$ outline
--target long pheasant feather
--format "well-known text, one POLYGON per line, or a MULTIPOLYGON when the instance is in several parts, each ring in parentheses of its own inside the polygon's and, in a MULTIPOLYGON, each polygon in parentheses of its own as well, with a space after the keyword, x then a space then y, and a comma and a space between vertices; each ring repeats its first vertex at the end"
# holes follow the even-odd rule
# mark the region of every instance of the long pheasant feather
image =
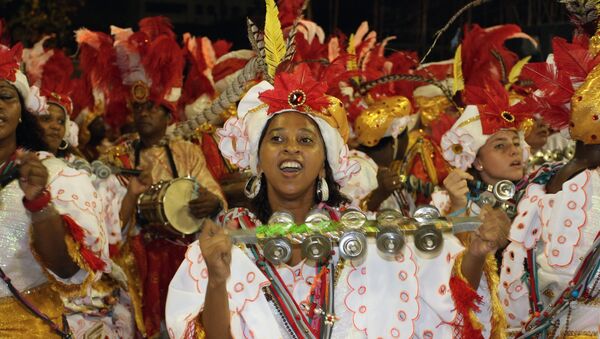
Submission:
POLYGON ((265 51, 265 60, 267 67, 268 75, 272 78, 274 77, 277 68, 279 64, 283 59, 286 53, 286 46, 280 22, 278 17, 279 13, 274 0, 266 0, 266 12, 264 33, 265 51))

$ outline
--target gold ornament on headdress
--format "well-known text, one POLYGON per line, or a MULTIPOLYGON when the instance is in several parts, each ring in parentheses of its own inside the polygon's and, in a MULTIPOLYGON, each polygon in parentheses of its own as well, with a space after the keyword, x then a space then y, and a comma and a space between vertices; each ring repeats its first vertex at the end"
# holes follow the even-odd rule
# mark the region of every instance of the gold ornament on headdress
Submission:
POLYGON ((600 144, 600 90, 600 65, 597 65, 588 75, 583 83, 576 91, 571 100, 571 111, 570 132, 572 139, 582 141, 586 144, 600 144))
POLYGON ((142 81, 137 81, 132 85, 131 90, 131 96, 133 101, 137 103, 146 103, 149 97, 149 89, 146 83, 142 81))
POLYGON ((401 118, 410 114, 412 110, 411 102, 404 96, 393 96, 383 98, 376 101, 369 105, 357 118, 354 124, 355 133, 357 136, 357 140, 360 144, 371 147, 377 145, 381 138, 383 137, 395 118, 401 118))
POLYGON ((441 113, 445 112, 448 108, 453 106, 452 102, 449 101, 447 97, 443 95, 431 97, 419 96, 415 96, 414 99, 421 112, 421 121, 423 125, 427 127, 431 125, 432 122, 438 119, 441 113))

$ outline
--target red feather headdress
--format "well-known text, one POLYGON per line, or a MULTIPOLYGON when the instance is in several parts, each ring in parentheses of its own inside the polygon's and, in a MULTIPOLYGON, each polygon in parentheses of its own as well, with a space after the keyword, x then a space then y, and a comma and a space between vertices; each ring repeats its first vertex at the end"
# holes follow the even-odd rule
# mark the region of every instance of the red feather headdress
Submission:
POLYGON ((465 102, 467 105, 472 104, 478 106, 483 133, 486 135, 491 135, 502 129, 513 128, 519 128, 521 123, 528 119, 533 117, 535 106, 533 102, 529 99, 522 100, 516 104, 511 105, 508 93, 503 85, 496 81, 488 80, 484 82, 483 87, 470 85, 467 85, 465 89, 465 102))

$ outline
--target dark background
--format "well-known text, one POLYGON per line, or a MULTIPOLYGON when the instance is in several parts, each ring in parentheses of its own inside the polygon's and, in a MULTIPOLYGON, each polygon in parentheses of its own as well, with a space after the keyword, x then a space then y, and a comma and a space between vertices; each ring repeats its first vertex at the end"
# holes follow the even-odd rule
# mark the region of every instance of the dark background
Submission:
MULTIPOLYGON (((0 0, 0 14, 7 22, 13 41, 20 40, 29 45, 40 37, 42 33, 56 33, 55 44, 75 52, 72 30, 81 27, 109 32, 109 24, 125 27, 136 26, 137 21, 144 16, 163 15, 170 17, 178 34, 189 32, 197 36, 206 36, 214 40, 221 38, 234 42, 233 49, 249 47, 246 37, 245 17, 249 17, 259 24, 264 21, 264 0, 86 0, 82 1, 66 0, 0 0)), ((388 45, 390 49, 417 50, 421 56, 429 47, 437 30, 444 26, 451 16, 470 1, 464 0, 312 0, 307 11, 307 17, 318 23, 328 34, 338 29, 347 34, 353 33, 362 21, 368 21, 371 28, 377 31, 379 39, 393 34, 398 37, 388 45)), ((477 23, 483 26, 490 26, 503 23, 517 23, 525 31, 540 41, 541 51, 534 55, 534 59, 540 59, 550 51, 550 38, 555 35, 569 37, 572 31, 565 8, 556 0, 492 0, 464 13, 441 38, 428 61, 452 58, 452 39, 456 37, 459 29, 468 23, 477 23)), ((531 54, 529 45, 510 46, 524 54, 531 54)))

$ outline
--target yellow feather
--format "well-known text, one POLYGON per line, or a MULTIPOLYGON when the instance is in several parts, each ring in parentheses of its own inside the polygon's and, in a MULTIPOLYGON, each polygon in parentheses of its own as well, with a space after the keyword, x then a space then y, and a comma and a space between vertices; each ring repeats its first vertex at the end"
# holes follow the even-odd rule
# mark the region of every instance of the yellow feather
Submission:
POLYGON ((524 66, 528 63, 531 57, 532 56, 528 56, 518 61, 512 68, 509 73, 508 80, 507 88, 512 84, 514 84, 518 79, 524 66))
POLYGON ((453 64, 453 68, 454 78, 453 83, 452 94, 456 94, 459 91, 464 90, 464 80, 462 70, 462 45, 459 45, 455 53, 453 64))
POLYGON ((354 43, 354 38, 355 38, 354 34, 351 34, 348 40, 348 42, 347 53, 351 55, 347 63, 347 69, 350 71, 357 70, 358 68, 357 62, 356 59, 356 51, 354 43))
POLYGON ((286 50, 286 46, 280 22, 278 17, 279 13, 276 5, 275 0, 266 0, 266 12, 264 33, 265 55, 265 60, 267 67, 268 74, 272 79, 275 75, 276 69, 285 56, 286 50))

